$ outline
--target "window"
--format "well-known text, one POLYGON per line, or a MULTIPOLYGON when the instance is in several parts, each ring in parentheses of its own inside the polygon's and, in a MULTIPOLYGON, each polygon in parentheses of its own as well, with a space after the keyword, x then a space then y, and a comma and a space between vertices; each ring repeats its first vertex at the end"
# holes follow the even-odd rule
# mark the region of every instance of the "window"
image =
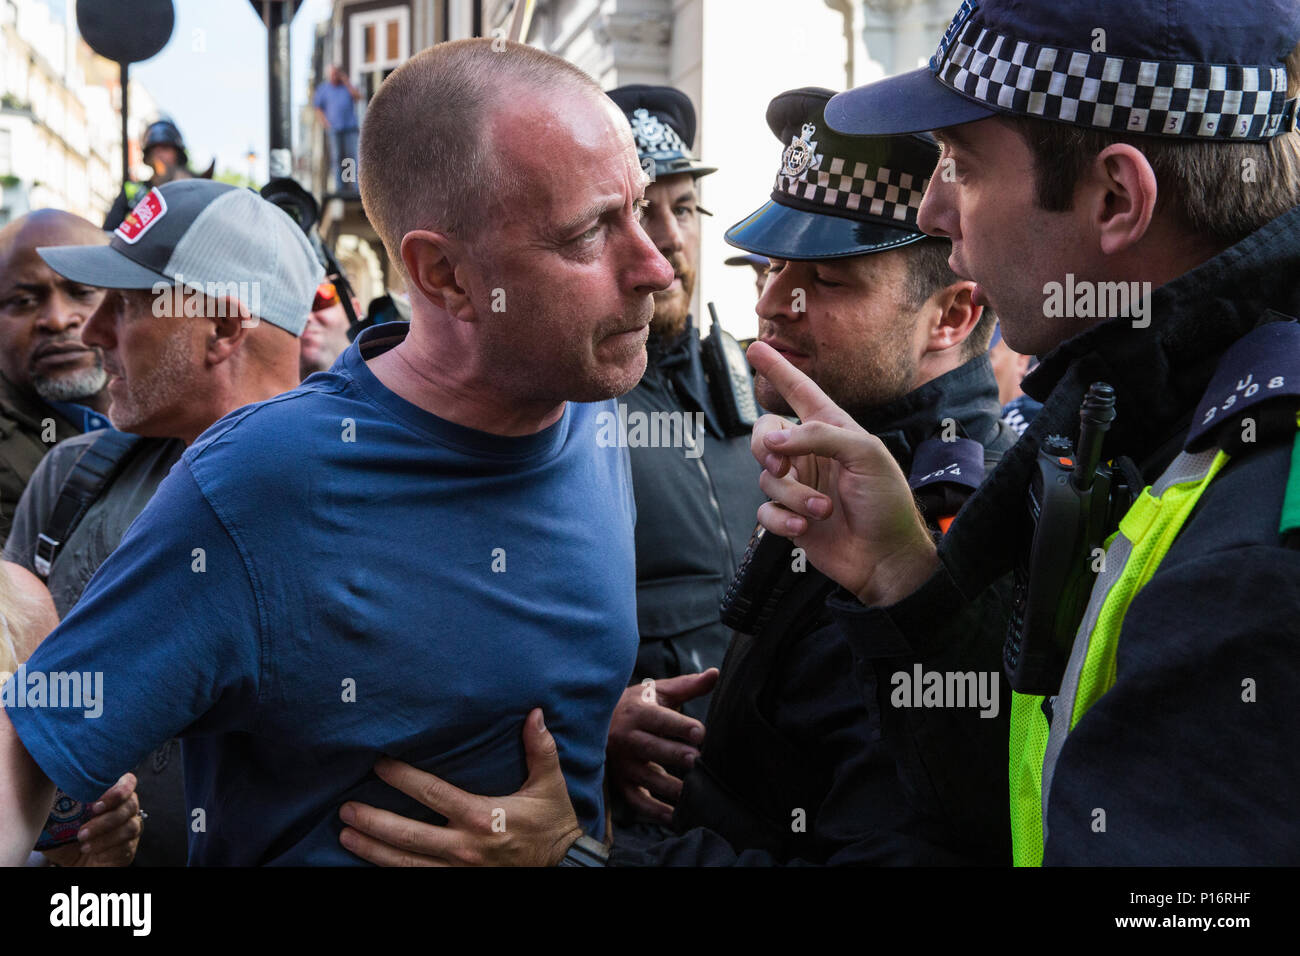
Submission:
POLYGON ((350 62, 353 82, 361 89, 366 85, 366 74, 389 72, 409 58, 409 9, 403 6, 353 14, 350 18, 350 62))

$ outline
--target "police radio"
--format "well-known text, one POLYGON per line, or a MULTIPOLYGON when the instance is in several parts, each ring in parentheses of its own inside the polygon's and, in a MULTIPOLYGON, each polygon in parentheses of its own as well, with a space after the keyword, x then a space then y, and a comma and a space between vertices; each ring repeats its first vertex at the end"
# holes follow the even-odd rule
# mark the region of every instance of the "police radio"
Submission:
POLYGON ((760 524, 753 533, 736 574, 728 586, 721 605, 721 621, 725 627, 745 634, 758 635, 770 620, 786 595, 802 576, 793 570, 791 558, 795 546, 791 540, 768 531, 760 524))
POLYGON ((721 328, 714 304, 710 302, 707 306, 711 317, 710 335, 701 342, 701 357, 708 380, 713 405, 721 419, 726 435, 733 436, 748 433, 757 421, 760 411, 755 397, 753 377, 744 351, 736 340, 721 328))
POLYGON ((1013 689, 1022 694, 1050 696, 1058 692, 1079 623, 1085 613, 1095 578, 1095 551, 1117 525, 1129 503, 1123 475, 1100 461, 1103 440, 1115 417, 1115 392, 1107 383, 1093 382, 1081 406, 1078 448, 1063 436, 1048 436, 1040 447, 1029 487, 1028 506, 1034 529, 1029 565, 1016 568, 1012 616, 1004 648, 1004 670, 1013 689))

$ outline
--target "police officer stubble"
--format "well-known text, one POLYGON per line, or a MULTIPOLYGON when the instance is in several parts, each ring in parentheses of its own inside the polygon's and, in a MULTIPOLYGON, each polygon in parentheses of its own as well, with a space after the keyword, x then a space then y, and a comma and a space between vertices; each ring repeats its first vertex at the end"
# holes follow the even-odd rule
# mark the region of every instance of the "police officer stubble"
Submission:
MULTIPOLYGON (((936 290, 921 304, 910 301, 908 257, 919 254, 914 246, 871 254, 818 260, 772 260, 768 280, 756 308, 759 318, 759 340, 771 345, 856 419, 957 367, 967 358, 960 346, 978 323, 982 312, 972 306, 973 282, 960 281, 936 290)), ((762 407, 781 414, 791 414, 790 408, 771 382, 759 375, 754 384, 762 407)))
POLYGON ((646 361, 645 344, 653 311, 652 294, 671 285, 674 272, 639 225, 646 181, 626 121, 613 103, 584 90, 539 93, 516 89, 501 97, 490 121, 491 155, 508 170, 506 190, 482 216, 477 234, 466 238, 425 229, 406 232, 400 250, 410 280, 413 320, 405 342, 368 362, 383 384, 436 414, 463 425, 503 435, 534 433, 559 419, 565 401, 594 401, 626 393, 642 377, 646 361))
POLYGON ((647 205, 643 222, 646 232, 673 268, 674 280, 668 288, 654 295, 654 315, 650 332, 665 341, 671 341, 685 330, 698 273, 700 253, 700 217, 695 179, 690 173, 679 173, 657 179, 648 185, 646 191, 647 205))

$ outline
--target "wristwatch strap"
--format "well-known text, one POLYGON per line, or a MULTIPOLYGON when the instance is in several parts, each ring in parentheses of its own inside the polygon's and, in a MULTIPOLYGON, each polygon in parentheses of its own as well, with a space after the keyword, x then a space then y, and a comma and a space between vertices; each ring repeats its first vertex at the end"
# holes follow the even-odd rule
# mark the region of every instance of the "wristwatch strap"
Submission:
POLYGON ((587 835, 582 835, 571 845, 558 865, 562 867, 603 867, 608 865, 609 849, 601 842, 587 835))

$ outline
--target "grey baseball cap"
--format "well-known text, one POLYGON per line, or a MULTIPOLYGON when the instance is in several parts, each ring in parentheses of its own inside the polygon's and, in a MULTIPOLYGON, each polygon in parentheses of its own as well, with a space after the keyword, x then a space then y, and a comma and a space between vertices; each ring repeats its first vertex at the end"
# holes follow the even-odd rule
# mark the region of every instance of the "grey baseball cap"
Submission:
POLYGON ((324 271, 304 233, 285 212, 250 190, 206 179, 172 181, 151 190, 114 232, 108 246, 41 246, 37 251, 52 270, 71 280, 89 286, 114 289, 153 289, 163 282, 217 297, 236 296, 252 314, 297 336, 304 330, 316 288, 324 278, 324 271))

